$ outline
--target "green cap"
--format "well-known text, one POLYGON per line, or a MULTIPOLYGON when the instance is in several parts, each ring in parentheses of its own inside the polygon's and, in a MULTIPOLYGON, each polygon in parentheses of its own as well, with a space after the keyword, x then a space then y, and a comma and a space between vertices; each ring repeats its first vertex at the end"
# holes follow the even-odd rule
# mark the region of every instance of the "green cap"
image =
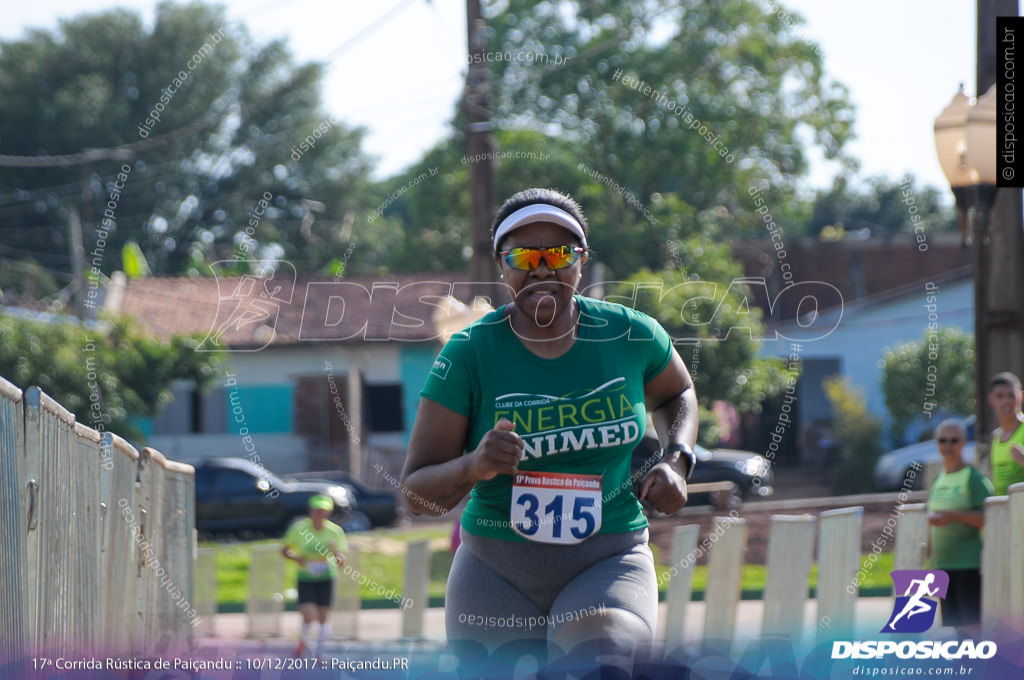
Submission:
POLYGON ((309 507, 312 509, 321 509, 330 511, 334 509, 334 503, 330 497, 323 495, 314 495, 309 500, 309 507))

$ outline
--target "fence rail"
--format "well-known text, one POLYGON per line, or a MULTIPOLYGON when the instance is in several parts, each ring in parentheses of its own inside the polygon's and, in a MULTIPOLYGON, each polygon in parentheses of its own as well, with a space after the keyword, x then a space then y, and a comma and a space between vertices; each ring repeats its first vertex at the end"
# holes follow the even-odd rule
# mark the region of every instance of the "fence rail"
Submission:
MULTIPOLYGON (((866 625, 876 630, 885 619, 864 619, 864 611, 857 613, 860 581, 858 566, 875 564, 862 553, 863 507, 851 507, 821 512, 816 515, 772 515, 768 544, 765 585, 759 626, 750 616, 740 621, 740 587, 748 525, 741 517, 716 517, 706 539, 701 542, 699 524, 674 526, 668 572, 659 580, 667 585, 665 616, 658 634, 669 650, 683 646, 729 656, 734 650, 733 639, 743 631, 755 630, 763 638, 812 644, 851 636, 866 625), (691 608, 694 566, 706 550, 709 560, 703 610, 691 608), (810 574, 814 563, 818 566, 817 586, 810 595, 810 574), (705 613, 703 623, 693 620, 693 611, 705 613)), ((984 548, 982 553, 983 621, 988 638, 1000 632, 1021 630, 1020 613, 1009 594, 1024 592, 1024 571, 1014 566, 1013 551, 1024 549, 1024 544, 1010 528, 1024 524, 1024 484, 1012 486, 1008 496, 987 498, 984 548)), ((249 578, 261 584, 254 590, 264 600, 248 602, 249 637, 280 635, 285 583, 279 544, 253 551, 249 578)), ((427 542, 411 542, 406 545, 405 568, 401 621, 394 619, 393 640, 430 638, 424 620, 431 560, 427 542)), ((894 565, 898 569, 922 569, 926 567, 927 520, 925 504, 902 505, 900 517, 881 530, 895 537, 894 565)), ((354 574, 338 580, 338 594, 348 588, 348 597, 336 599, 332 620, 343 620, 345 624, 334 631, 334 639, 361 639, 355 626, 360 614, 358 553, 352 545, 347 555, 354 574)), ((202 600, 212 620, 216 607, 215 594, 208 588, 202 600)), ((212 551, 204 555, 211 566, 214 555, 212 551)))
POLYGON ((0 377, 0 661, 72 649, 88 654, 151 654, 188 649, 196 614, 192 606, 194 586, 194 469, 174 462, 153 449, 138 451, 122 438, 77 423, 74 415, 35 386, 22 390, 0 377))

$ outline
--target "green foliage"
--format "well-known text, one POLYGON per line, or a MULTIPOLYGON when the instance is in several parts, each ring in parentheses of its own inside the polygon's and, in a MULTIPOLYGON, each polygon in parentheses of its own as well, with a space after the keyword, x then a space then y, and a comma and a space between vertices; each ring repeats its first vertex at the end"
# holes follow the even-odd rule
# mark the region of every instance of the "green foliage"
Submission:
POLYGON ((0 258, 0 299, 6 306, 16 306, 24 302, 32 301, 56 294, 61 289, 54 275, 33 258, 26 257, 19 260, 8 260, 0 258))
POLYGON ((642 269, 624 283, 611 287, 609 299, 633 306, 657 319, 676 340, 690 340, 676 346, 693 377, 701 410, 700 442, 711 447, 718 443, 719 433, 713 422, 710 410, 714 400, 731 402, 740 411, 759 411, 763 401, 779 394, 785 386, 786 368, 780 359, 759 357, 759 340, 763 332, 761 310, 755 306, 745 285, 733 282, 741 278, 739 266, 729 258, 728 246, 690 239, 673 245, 673 252, 677 254, 681 268, 656 271, 642 269))
POLYGON ((115 9, 63 21, 56 31, 37 30, 0 46, 0 153, 18 155, 68 154, 141 143, 125 160, 101 160, 80 167, 0 168, 0 217, 5 222, 0 258, 36 254, 50 270, 69 272, 66 224, 71 210, 80 211, 86 253, 103 243, 98 268, 108 274, 122 265, 118 254, 127 242, 135 241, 154 273, 206 275, 209 262, 234 259, 285 258, 302 271, 312 271, 343 252, 376 201, 369 179, 370 160, 360 150, 364 132, 330 118, 321 107, 320 92, 324 71, 321 65, 297 64, 282 41, 256 45, 243 25, 229 20, 222 5, 160 3, 151 28, 133 10, 115 9), (323 211, 314 213, 302 199, 324 203, 323 211), (92 199, 83 205, 83 170, 92 199), (258 204, 265 191, 271 196, 264 210, 258 204), (116 202, 112 217, 103 215, 110 201, 116 202), (158 121, 150 117, 159 103, 158 121))
MULTIPOLYGON (((360 149, 365 131, 330 118, 321 106, 322 65, 297 63, 284 42, 258 43, 218 5, 160 3, 150 27, 134 11, 121 9, 80 16, 0 45, 0 153, 19 155, 65 154, 145 141, 132 157, 63 168, 0 168, 0 217, 5 223, 0 259, 33 257, 63 284, 69 277, 67 223, 72 210, 81 212, 86 253, 105 240, 98 268, 107 275, 122 264, 116 253, 133 241, 154 274, 208 275, 212 261, 286 258, 301 272, 324 271, 357 274, 465 269, 470 254, 468 176, 462 112, 457 107, 452 132, 406 171, 378 183, 370 180, 371 161, 360 149), (187 75, 152 126, 145 121, 181 70, 187 75), (114 187, 123 162, 131 167, 122 191, 114 187), (204 58, 189 71, 189 58, 208 45, 204 58), (103 214, 110 199, 118 203, 109 224, 103 214), (82 170, 92 199, 83 205, 82 170), (266 191, 271 197, 265 210, 258 205, 266 191), (188 128, 170 141, 160 136, 188 128)), ((490 61, 495 129, 494 165, 496 202, 527 186, 552 186, 579 199, 593 226, 591 245, 612 278, 624 279, 642 268, 664 267, 664 241, 764 236, 764 229, 746 190, 767 180, 764 196, 777 224, 816 235, 825 224, 854 229, 869 223, 907 232, 909 216, 894 181, 871 179, 867 193, 850 191, 843 180, 812 205, 798 193, 811 146, 851 171, 855 164, 842 150, 852 133, 853 109, 842 86, 826 77, 819 48, 799 35, 800 16, 754 0, 707 3, 696 0, 608 1, 569 4, 569 11, 525 0, 493 0, 486 4, 489 51, 544 53, 546 61, 490 61), (682 107, 676 113, 624 81, 631 78, 648 84, 682 107), (692 119, 707 126, 708 136, 690 127, 692 119)), ((38 275, 9 277, 0 269, 7 302, 52 294, 55 286, 38 275)), ((929 230, 950 228, 950 217, 931 188, 914 191, 929 230)), ((249 265, 241 263, 221 269, 243 274, 249 265)), ((124 265, 130 269, 143 260, 131 256, 124 265)))
POLYGON ((956 230, 956 220, 952 209, 941 202, 941 191, 933 187, 916 187, 912 175, 897 181, 878 176, 868 178, 861 188, 851 187, 848 176, 839 176, 830 189, 819 191, 814 199, 813 210, 801 231, 806 235, 817 237, 826 229, 831 238, 840 238, 843 234, 866 229, 874 236, 912 235, 920 227, 925 233, 950 232, 956 230))
MULTIPOLYGON (((734 233, 760 233, 746 191, 755 181, 767 180, 771 187, 766 198, 775 208, 777 222, 791 223, 788 207, 793 203, 797 181, 808 170, 805 139, 818 146, 826 157, 853 165, 841 152, 852 131, 853 111, 843 86, 827 78, 818 47, 797 34, 802 18, 792 12, 772 11, 751 0, 711 3, 694 0, 662 0, 654 3, 605 0, 575 4, 576 13, 557 11, 551 3, 495 0, 487 4, 490 51, 547 53, 548 64, 519 60, 492 62, 498 111, 504 127, 541 129, 574 143, 579 160, 632 191, 648 207, 670 194, 694 214, 712 211, 725 218, 734 233), (723 148, 734 158, 722 157, 723 148), (632 79, 650 86, 632 85, 632 79)), ((693 236, 701 225, 687 220, 669 238, 693 236)), ((643 258, 622 269, 626 272, 658 263, 643 258)), ((623 204, 616 191, 604 188, 609 206, 623 204)), ((630 226, 609 218, 616 227, 630 226)))
POLYGON ((88 328, 63 319, 45 323, 0 314, 0 375, 23 388, 36 385, 77 416, 78 421, 95 429, 111 431, 129 439, 139 439, 141 434, 132 424, 133 418, 157 415, 171 400, 171 383, 178 379, 190 380, 201 387, 209 385, 220 355, 193 351, 200 338, 174 336, 168 345, 144 335, 131 320, 122 318, 88 328))
POLYGON ((824 387, 834 415, 833 433, 840 444, 840 460, 832 469, 832 487, 835 494, 863 493, 872 489, 875 463, 882 452, 880 441, 882 422, 868 411, 862 390, 852 385, 847 378, 834 376, 825 380, 824 387))
MULTIPOLYGON (((490 61, 495 117, 494 158, 496 202, 528 186, 549 186, 569 193, 582 203, 592 227, 590 244, 612 278, 625 279, 641 268, 660 269, 664 264, 664 241, 701 236, 707 240, 764 233, 746 188, 767 178, 766 196, 778 224, 804 223, 811 208, 796 198, 796 183, 807 171, 804 140, 811 139, 828 157, 843 159, 841 150, 850 134, 852 109, 841 86, 825 79, 820 54, 795 32, 796 16, 769 13, 750 0, 716 3, 676 0, 653 3, 600 1, 574 4, 571 12, 556 11, 553 4, 517 0, 486 3, 489 52, 544 54, 547 60, 490 61), (612 76, 618 69, 645 82, 691 110, 735 156, 730 163, 688 121, 612 76)), ((463 135, 456 131, 409 171, 385 183, 384 195, 405 190, 384 212, 384 222, 393 223, 400 238, 388 264, 398 270, 462 269, 468 260, 468 160, 463 135), (408 189, 410 180, 434 167, 438 175, 408 189)), ((457 112, 454 127, 463 129, 464 115, 457 112)))
POLYGON ((958 328, 947 327, 925 332, 922 341, 906 343, 885 352, 882 384, 887 407, 891 416, 891 432, 894 443, 903 444, 907 431, 914 422, 925 420, 923 413, 932 413, 928 420, 933 427, 946 416, 966 417, 975 412, 974 359, 974 336, 958 328))
MULTIPOLYGON (((468 176, 470 167, 481 160, 467 158, 461 135, 456 133, 429 151, 407 171, 382 183, 382 195, 388 198, 394 196, 372 227, 389 236, 382 248, 371 253, 361 249, 352 263, 359 271, 374 270, 382 266, 398 271, 454 271, 467 269, 470 253, 468 176)), ((578 171, 575 146, 532 130, 499 130, 494 134, 495 148, 491 160, 494 171, 496 201, 502 201, 511 194, 529 186, 555 187, 580 199, 589 210, 582 188, 587 177, 578 171)), ((603 230, 604 224, 598 216, 590 221, 603 230)))

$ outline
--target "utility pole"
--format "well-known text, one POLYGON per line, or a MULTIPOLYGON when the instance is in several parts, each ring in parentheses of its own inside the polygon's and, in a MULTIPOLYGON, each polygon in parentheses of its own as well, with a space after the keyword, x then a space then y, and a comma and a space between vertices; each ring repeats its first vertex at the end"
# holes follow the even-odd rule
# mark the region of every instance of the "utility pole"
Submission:
MULTIPOLYGON (((974 193, 969 203, 969 218, 975 251, 975 322, 976 392, 978 400, 976 407, 976 440, 987 455, 989 436, 996 423, 986 402, 987 382, 994 373, 1010 370, 1019 376, 1024 376, 1024 230, 1022 226, 1022 189, 980 186, 967 189, 974 193)), ((996 16, 1018 16, 1018 0, 977 0, 977 95, 982 96, 995 83, 998 64, 997 53, 996 16)))
POLYGON ((492 124, 490 118, 491 95, 488 64, 485 58, 486 46, 486 27, 483 19, 479 0, 467 0, 467 36, 469 61, 463 106, 467 119, 466 142, 469 165, 470 219, 470 236, 472 247, 470 270, 472 296, 485 295, 490 288, 486 284, 495 280, 496 269, 492 259, 492 245, 489 235, 494 209, 493 151, 492 124))
POLYGON ((82 160, 79 164, 81 175, 81 216, 76 208, 72 207, 69 213, 69 248, 73 280, 72 284, 71 309, 82 320, 97 318, 93 302, 86 306, 85 253, 83 239, 82 224, 94 226, 93 217, 92 163, 113 160, 130 160, 135 157, 133 151, 122 147, 110 149, 85 149, 82 153, 82 160))
POLYGON ((72 272, 72 291, 70 297, 70 306, 73 313, 81 320, 85 320, 84 298, 85 292, 84 262, 85 258, 81 223, 77 206, 71 205, 68 211, 69 255, 72 272))

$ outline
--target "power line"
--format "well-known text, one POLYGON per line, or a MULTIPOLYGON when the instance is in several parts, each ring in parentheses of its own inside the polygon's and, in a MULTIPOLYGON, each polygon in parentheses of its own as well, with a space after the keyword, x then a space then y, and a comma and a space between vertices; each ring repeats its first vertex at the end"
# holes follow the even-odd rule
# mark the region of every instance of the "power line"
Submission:
MULTIPOLYGON (((21 204, 31 204, 50 196, 62 198, 81 194, 81 179, 72 182, 33 188, 19 188, 9 190, 11 194, 10 199, 0 203, 0 210, 21 204), (20 190, 26 193, 43 194, 43 198, 36 197, 25 199, 19 199, 14 196, 14 192, 20 190)), ((180 166, 184 159, 178 158, 161 163, 147 164, 145 172, 152 173, 176 166, 180 166)), ((178 170, 157 175, 150 174, 144 177, 133 174, 125 185, 142 181, 157 181, 163 178, 178 174, 178 170)), ((103 182, 107 178, 113 178, 119 171, 112 170, 106 173, 98 172, 94 174, 103 182)))
POLYGON ((74 154, 32 156, 0 155, 0 167, 61 167, 74 166, 108 160, 131 160, 136 152, 166 145, 213 125, 223 118, 224 114, 212 114, 196 122, 184 127, 153 138, 105 149, 90 149, 74 154))
MULTIPOLYGON (((175 170, 156 176, 149 175, 145 176, 133 175, 125 185, 141 182, 150 183, 165 177, 169 177, 181 174, 189 174, 179 167, 190 160, 186 158, 180 158, 158 164, 147 166, 146 171, 151 172, 174 166, 175 170)), ((64 198, 76 195, 79 191, 80 182, 70 182, 65 184, 22 190, 31 193, 46 192, 59 198, 64 198), (76 187, 74 191, 60 193, 55 190, 76 187)), ((295 133, 307 132, 309 128, 296 125, 273 133, 269 132, 262 136, 271 144, 276 143, 295 133)), ((0 203, 0 210, 12 209, 16 206, 32 210, 34 203, 46 199, 37 197, 23 200, 12 200, 5 203, 0 203)), ((0 155, 0 166, 4 166, 3 159, 46 159, 78 157, 83 154, 72 154, 65 156, 6 156, 0 155)), ((101 151, 126 148, 134 145, 124 145, 101 151)), ((56 167, 60 165, 51 163, 35 167, 56 167)), ((116 175, 114 171, 105 175, 101 174, 100 178, 116 175)), ((7 166, 18 165, 14 163, 8 163, 7 166)), ((175 133, 180 132, 187 128, 183 128, 175 133)))
MULTIPOLYGON (((85 221, 91 223, 91 216, 93 193, 91 176, 88 170, 88 164, 111 160, 132 160, 139 151, 163 146, 212 126, 223 118, 225 113, 209 115, 189 125, 153 138, 105 149, 87 149, 76 154, 29 156, 0 155, 0 167, 28 167, 32 168, 81 166, 81 184, 83 193, 81 202, 86 214, 85 221)), ((68 242, 73 281, 69 288, 72 300, 72 307, 80 318, 85 318, 85 306, 83 302, 85 283, 83 261, 85 257, 82 235, 82 223, 77 206, 69 206, 68 219, 68 242)))
POLYGON ((400 0, 397 4, 361 30, 355 35, 348 39, 325 56, 324 60, 329 62, 340 56, 360 42, 389 21, 397 16, 395 13, 398 9, 411 4, 415 0, 400 0))
MULTIPOLYGON (((67 262, 67 258, 66 254, 28 250, 9 246, 5 244, 0 244, 0 249, 11 253, 19 257, 30 257, 37 260, 48 260, 58 264, 63 264, 67 262)), ((4 259, 1 255, 0 259, 4 259)))

